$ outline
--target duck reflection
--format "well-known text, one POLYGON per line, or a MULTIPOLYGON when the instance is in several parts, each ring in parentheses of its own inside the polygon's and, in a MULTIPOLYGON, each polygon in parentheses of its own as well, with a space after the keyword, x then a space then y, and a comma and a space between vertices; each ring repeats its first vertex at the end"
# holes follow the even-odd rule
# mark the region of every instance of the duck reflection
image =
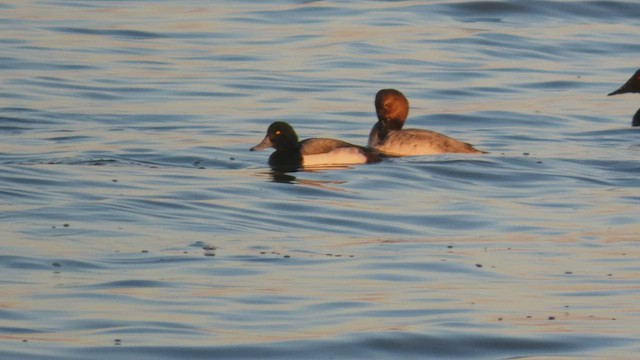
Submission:
POLYGON ((273 170, 268 174, 271 176, 272 182, 283 183, 287 183, 292 184, 296 182, 297 177, 286 172, 278 170, 273 170))
MULTIPOLYGON (((292 172, 286 172, 279 170, 273 170, 268 173, 270 177, 272 182, 303 185, 336 191, 344 191, 344 189, 338 188, 331 185, 340 185, 346 183, 346 181, 328 180, 316 180, 304 179, 292 174, 292 172)), ((311 170, 306 170, 306 169, 300 173, 316 172, 319 169, 311 170)), ((298 173, 300 171, 294 171, 294 173, 298 173)))

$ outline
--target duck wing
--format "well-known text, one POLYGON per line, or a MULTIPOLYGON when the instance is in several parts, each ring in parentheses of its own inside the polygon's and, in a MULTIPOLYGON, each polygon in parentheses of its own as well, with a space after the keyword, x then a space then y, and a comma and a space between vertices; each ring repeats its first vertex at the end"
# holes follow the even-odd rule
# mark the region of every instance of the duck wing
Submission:
POLYGON ((457 140, 437 132, 428 130, 418 129, 404 129, 402 130, 390 131, 382 143, 377 145, 376 149, 384 153, 398 156, 415 155, 426 155, 446 153, 484 153, 476 149, 472 145, 457 140))
POLYGON ((339 148, 351 147, 356 148, 363 150, 367 149, 341 140, 326 138, 310 138, 300 142, 300 150, 302 155, 315 155, 320 154, 327 153, 339 148))

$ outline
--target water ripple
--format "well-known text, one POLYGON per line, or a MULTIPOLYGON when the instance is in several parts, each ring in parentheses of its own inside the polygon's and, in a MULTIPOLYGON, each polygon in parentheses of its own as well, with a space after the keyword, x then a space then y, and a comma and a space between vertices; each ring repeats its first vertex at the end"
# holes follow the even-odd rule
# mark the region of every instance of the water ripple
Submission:
POLYGON ((165 37, 165 35, 160 34, 156 33, 136 30, 117 29, 119 30, 102 29, 78 28, 74 27, 54 27, 49 30, 65 33, 87 35, 97 35, 106 36, 129 39, 156 39, 165 37))

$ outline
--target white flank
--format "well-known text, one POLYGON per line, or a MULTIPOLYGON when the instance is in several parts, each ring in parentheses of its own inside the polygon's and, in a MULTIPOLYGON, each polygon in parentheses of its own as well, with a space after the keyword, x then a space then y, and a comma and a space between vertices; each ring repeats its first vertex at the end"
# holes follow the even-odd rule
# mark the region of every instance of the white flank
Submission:
POLYGON ((303 166, 333 165, 363 164, 367 162, 367 158, 359 149, 350 147, 344 147, 335 149, 327 153, 311 155, 303 155, 303 166))

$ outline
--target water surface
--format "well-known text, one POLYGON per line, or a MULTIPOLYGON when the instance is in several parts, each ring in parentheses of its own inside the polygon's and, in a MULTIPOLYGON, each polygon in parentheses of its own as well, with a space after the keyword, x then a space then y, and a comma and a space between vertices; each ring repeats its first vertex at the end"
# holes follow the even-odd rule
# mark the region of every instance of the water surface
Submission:
POLYGON ((640 102, 633 94, 608 98, 637 68, 640 5, 624 1, 399 1, 176 2, 177 1, 25 1, 0 3, 0 250, 0 354, 3 359, 189 359, 212 358, 236 359, 585 358, 629 359, 640 356, 638 236, 640 133, 629 125, 640 102), (440 131, 490 152, 483 156, 447 155, 387 159, 380 164, 278 174, 267 167, 268 152, 249 152, 274 120, 290 121, 301 137, 333 137, 364 145, 375 118, 373 99, 378 89, 393 87, 405 92, 412 104, 408 126, 440 131))

